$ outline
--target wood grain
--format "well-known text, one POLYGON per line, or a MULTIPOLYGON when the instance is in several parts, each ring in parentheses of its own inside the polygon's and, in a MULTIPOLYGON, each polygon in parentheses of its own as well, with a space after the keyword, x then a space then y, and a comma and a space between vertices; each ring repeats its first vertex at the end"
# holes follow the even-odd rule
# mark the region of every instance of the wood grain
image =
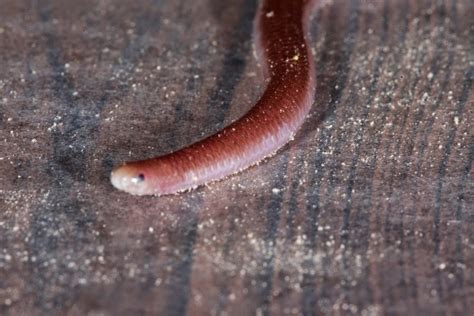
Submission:
POLYGON ((295 140, 266 162, 238 175, 193 192, 169 197, 135 197, 113 190, 108 178, 111 166, 123 160, 139 159, 169 152, 210 134, 244 114, 262 92, 262 74, 252 54, 251 35, 257 1, 233 0, 166 1, 162 0, 65 0, 0 1, 0 315, 349 315, 469 315, 474 309, 474 246, 473 155, 473 2, 468 0, 420 1, 398 0, 334 0, 321 7, 311 27, 317 72, 317 97, 312 113, 295 140))

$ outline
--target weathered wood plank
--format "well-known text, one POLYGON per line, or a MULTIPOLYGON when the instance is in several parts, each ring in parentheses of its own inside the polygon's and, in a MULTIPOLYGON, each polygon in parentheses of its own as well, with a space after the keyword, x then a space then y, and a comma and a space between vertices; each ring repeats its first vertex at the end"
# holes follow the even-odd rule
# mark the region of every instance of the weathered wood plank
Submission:
POLYGON ((122 161, 169 152, 204 137, 244 114, 263 90, 261 72, 252 55, 251 36, 256 1, 235 0, 227 1, 102 0, 68 1, 52 0, 20 1, 0 0, 0 315, 142 315, 351 314, 467 314, 474 309, 473 239, 474 222, 472 161, 474 154, 472 116, 473 40, 472 36, 474 4, 467 0, 422 1, 392 0, 330 1, 319 10, 312 24, 314 58, 317 66, 317 99, 312 113, 295 140, 266 162, 238 175, 192 192, 170 197, 133 197, 114 190, 107 179, 112 166, 122 161))

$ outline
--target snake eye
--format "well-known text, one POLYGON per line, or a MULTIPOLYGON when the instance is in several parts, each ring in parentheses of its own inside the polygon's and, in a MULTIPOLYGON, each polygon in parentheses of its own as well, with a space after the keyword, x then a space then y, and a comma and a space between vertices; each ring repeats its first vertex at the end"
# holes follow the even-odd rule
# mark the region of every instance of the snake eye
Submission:
POLYGON ((139 184, 143 182, 144 182, 145 178, 145 175, 143 173, 139 173, 141 174, 138 174, 138 176, 132 178, 131 180, 133 184, 139 184))

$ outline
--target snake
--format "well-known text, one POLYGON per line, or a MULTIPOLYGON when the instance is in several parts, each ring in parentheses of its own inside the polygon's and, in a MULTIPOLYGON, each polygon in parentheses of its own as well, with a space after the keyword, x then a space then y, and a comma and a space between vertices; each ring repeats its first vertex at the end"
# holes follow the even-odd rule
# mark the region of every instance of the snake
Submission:
POLYGON ((176 151, 153 158, 122 163, 111 171, 111 183, 116 188, 134 195, 154 195, 158 196, 177 193, 193 189, 206 184, 223 179, 257 164, 267 157, 271 156, 292 139, 305 120, 315 100, 315 70, 312 53, 308 43, 309 37, 309 24, 318 0, 262 0, 259 4, 253 26, 253 38, 256 56, 263 69, 267 84, 260 98, 246 114, 221 130, 210 136, 176 151))

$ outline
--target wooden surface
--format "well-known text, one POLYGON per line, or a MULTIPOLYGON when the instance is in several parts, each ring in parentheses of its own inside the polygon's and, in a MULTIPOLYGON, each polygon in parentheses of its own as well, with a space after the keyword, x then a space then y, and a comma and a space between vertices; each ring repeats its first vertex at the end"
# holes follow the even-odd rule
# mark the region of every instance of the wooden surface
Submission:
POLYGON ((111 167, 123 161, 163 154, 202 138, 242 115, 263 91, 262 73, 252 54, 252 21, 257 5, 253 0, 140 1, 110 0, 0 0, 0 315, 309 315, 313 314, 408 315, 473 315, 474 304, 473 91, 473 36, 474 6, 471 0, 422 1, 394 0, 331 1, 319 10, 312 24, 312 43, 317 69, 317 95, 312 114, 294 140, 266 162, 238 175, 189 193, 164 197, 135 197, 113 190, 108 179, 111 167))

